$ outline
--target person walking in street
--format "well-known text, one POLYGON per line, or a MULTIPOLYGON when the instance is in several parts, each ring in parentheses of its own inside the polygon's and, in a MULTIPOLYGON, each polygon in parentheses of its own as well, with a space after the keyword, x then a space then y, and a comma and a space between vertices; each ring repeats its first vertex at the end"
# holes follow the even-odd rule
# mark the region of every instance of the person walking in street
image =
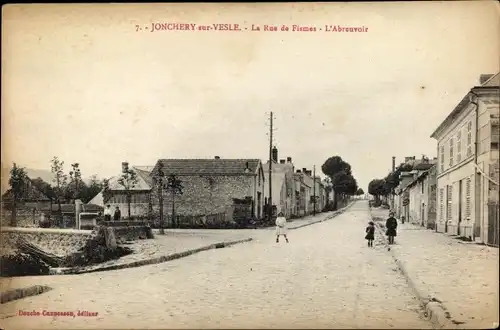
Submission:
POLYGON ((373 247, 374 234, 375 230, 374 223, 371 221, 370 221, 365 231, 366 233, 365 239, 369 240, 368 241, 368 247, 373 247))
POLYGON ((118 206, 116 206, 116 207, 113 218, 114 221, 120 221, 121 219, 121 212, 118 206))
POLYGON ((289 243, 289 241, 286 234, 287 234, 287 230, 286 225, 287 221, 282 212, 279 212, 275 224, 276 222, 276 243, 279 243, 279 238, 282 234, 285 237, 286 243, 289 243))
POLYGON ((397 221, 394 217, 394 213, 392 211, 390 214, 389 212, 389 217, 386 222, 386 230, 387 228, 386 234, 388 237, 388 243, 390 244, 394 244, 394 237, 397 236, 397 232, 396 230, 398 225, 397 221))
POLYGON ((105 209, 104 212, 104 221, 111 221, 111 206, 108 204, 105 209))

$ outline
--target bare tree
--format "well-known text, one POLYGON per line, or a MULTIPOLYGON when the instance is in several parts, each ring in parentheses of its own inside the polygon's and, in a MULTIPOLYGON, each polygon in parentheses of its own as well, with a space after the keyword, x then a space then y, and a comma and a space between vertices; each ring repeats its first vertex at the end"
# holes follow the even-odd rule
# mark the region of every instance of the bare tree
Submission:
POLYGON ((54 157, 51 161, 51 170, 54 175, 53 181, 55 185, 54 189, 56 195, 58 207, 59 221, 62 221, 62 216, 61 199, 64 198, 67 184, 67 175, 65 174, 63 169, 64 165, 64 161, 59 161, 58 157, 54 157))
POLYGON ((118 182, 124 189, 127 200, 128 212, 128 219, 132 218, 131 217, 131 205, 132 189, 137 185, 138 181, 138 177, 136 172, 132 169, 128 168, 124 170, 122 174, 118 180, 118 182))

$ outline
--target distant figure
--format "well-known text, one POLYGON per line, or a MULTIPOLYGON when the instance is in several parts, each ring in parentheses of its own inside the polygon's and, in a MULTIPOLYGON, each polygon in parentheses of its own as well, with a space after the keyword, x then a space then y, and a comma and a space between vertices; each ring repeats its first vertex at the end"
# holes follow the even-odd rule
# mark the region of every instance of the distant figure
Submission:
POLYGON ((279 243, 279 238, 282 234, 284 236, 287 243, 289 243, 286 233, 287 233, 287 230, 286 225, 287 221, 282 212, 279 212, 275 224, 276 222, 276 243, 279 243))
POLYGON ((375 230, 374 223, 371 221, 370 221, 365 231, 366 233, 365 239, 369 240, 368 241, 368 247, 373 247, 374 234, 375 230))
POLYGON ((111 206, 108 204, 105 209, 104 212, 104 221, 111 221, 111 206))
POLYGON ((117 205, 114 213, 114 215, 113 220, 116 221, 120 221, 121 217, 121 212, 118 206, 117 205))
POLYGON ((386 235, 388 236, 388 240, 389 244, 394 244, 394 237, 397 236, 397 231, 396 233, 397 225, 397 221, 394 217, 394 213, 390 212, 392 213, 389 213, 389 217, 386 222, 386 230, 387 228, 386 235))

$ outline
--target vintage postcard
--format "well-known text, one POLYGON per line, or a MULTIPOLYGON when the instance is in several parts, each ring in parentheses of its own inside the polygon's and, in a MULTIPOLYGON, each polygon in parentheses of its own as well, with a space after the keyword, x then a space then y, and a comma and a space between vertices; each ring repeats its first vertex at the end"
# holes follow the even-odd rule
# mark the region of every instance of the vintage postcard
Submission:
POLYGON ((400 2, 290 3, 36 4, 9 4, 2 7, 1 218, 0 236, 1 279, 0 329, 157 329, 320 328, 479 329, 499 327, 499 161, 500 5, 495 1, 400 2))

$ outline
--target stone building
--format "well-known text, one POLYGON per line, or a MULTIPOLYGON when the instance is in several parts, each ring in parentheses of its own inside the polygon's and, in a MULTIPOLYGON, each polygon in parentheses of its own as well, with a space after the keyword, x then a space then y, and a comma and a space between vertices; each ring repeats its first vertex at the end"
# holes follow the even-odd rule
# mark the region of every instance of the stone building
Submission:
MULTIPOLYGON (((181 181, 183 188, 183 194, 175 196, 175 209, 176 215, 181 216, 220 215, 230 222, 234 212, 248 200, 249 217, 263 218, 264 191, 264 184, 265 180, 262 163, 259 159, 223 159, 217 156, 213 159, 159 159, 151 174, 153 178, 157 177, 160 163, 166 180, 170 175, 174 175, 181 181)), ((163 198, 164 214, 168 217, 172 208, 172 194, 164 189, 163 198)), ((155 214, 159 213, 159 194, 152 193, 152 207, 155 214)))
POLYGON ((436 211, 436 186, 437 182, 436 177, 436 167, 434 164, 431 168, 416 176, 414 180, 408 184, 405 190, 408 192, 408 213, 409 215, 408 222, 430 229, 435 229, 436 211))
POLYGON ((437 140, 438 156, 439 161, 437 177, 438 193, 438 214, 437 227, 438 231, 465 237, 485 243, 496 239, 498 245, 498 216, 492 218, 490 210, 498 210, 498 131, 499 104, 500 99, 499 88, 500 77, 498 73, 494 75, 481 75, 479 85, 472 88, 433 133, 431 137, 437 140), (488 206, 495 203, 496 207, 488 206))

